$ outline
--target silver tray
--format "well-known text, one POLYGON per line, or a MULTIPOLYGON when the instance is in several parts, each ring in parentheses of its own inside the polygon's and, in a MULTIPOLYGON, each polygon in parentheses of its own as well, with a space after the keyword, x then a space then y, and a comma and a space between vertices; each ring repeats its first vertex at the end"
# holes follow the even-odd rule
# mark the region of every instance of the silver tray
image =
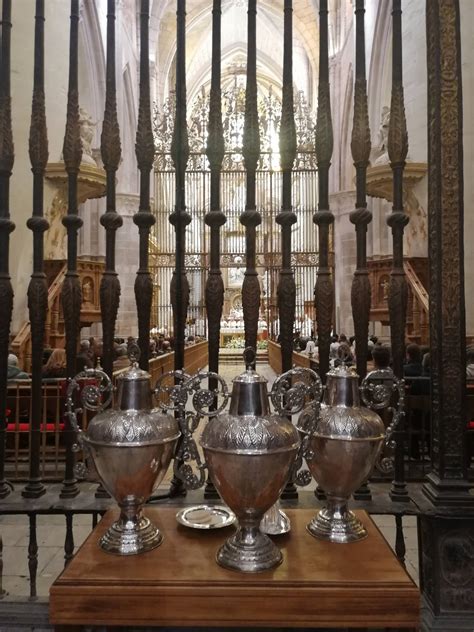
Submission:
POLYGON ((228 508, 224 506, 210 505, 203 504, 182 509, 176 515, 176 520, 182 525, 191 528, 208 530, 226 527, 232 525, 236 519, 235 514, 228 508))

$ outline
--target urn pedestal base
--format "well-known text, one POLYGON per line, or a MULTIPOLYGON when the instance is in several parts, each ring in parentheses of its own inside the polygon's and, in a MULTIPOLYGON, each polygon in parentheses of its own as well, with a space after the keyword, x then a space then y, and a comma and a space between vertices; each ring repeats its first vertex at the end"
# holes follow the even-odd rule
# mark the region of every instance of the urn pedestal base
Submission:
POLYGON ((219 550, 216 557, 218 564, 228 569, 243 572, 259 572, 271 569, 281 564, 283 556, 278 547, 273 543, 269 537, 261 532, 258 527, 242 527, 230 538, 225 543, 219 550))
POLYGON ((123 514, 112 525, 100 539, 99 543, 101 548, 106 552, 118 555, 133 555, 149 551, 159 546, 163 540, 163 536, 157 527, 147 518, 140 513, 135 516, 127 516, 123 514))
POLYGON ((328 501, 327 506, 320 510, 307 526, 308 531, 313 537, 338 543, 348 543, 358 541, 367 537, 367 532, 364 526, 361 522, 347 506, 347 501, 343 499, 338 499, 328 496, 328 501))

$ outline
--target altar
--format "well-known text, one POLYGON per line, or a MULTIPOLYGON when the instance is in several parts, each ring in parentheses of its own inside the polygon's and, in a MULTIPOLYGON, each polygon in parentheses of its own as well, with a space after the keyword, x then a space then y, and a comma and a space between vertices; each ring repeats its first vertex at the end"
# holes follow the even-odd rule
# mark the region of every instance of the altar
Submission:
POLYGON ((336 627, 369 629, 376 626, 391 629, 417 630, 419 622, 419 590, 403 568, 369 516, 363 511, 356 512, 368 530, 368 539, 342 546, 315 539, 306 532, 306 525, 314 514, 314 509, 288 509, 292 531, 275 539, 283 553, 283 563, 273 570, 260 573, 239 573, 221 568, 215 561, 216 551, 234 527, 207 531, 189 529, 178 525, 175 518, 176 508, 146 508, 146 513, 162 530, 164 540, 161 546, 143 555, 122 557, 106 553, 99 548, 98 541, 118 513, 115 509, 107 513, 53 585, 50 592, 50 621, 60 630, 82 629, 76 626, 149 626, 213 627, 238 626, 248 628, 282 627, 301 628, 336 627))

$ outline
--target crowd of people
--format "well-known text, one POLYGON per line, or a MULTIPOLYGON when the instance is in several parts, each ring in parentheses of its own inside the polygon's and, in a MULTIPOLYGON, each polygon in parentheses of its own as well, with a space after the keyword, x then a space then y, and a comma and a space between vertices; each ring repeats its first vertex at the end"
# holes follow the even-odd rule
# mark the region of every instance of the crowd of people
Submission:
MULTIPOLYGON (((406 345, 403 371, 404 377, 410 378, 415 377, 429 377, 431 365, 430 358, 430 350, 428 346, 411 343, 406 345)), ((344 334, 335 333, 331 336, 330 351, 330 361, 331 367, 337 366, 342 361, 349 365, 355 364, 356 356, 356 349, 355 336, 348 337, 344 334)), ((368 351, 367 362, 373 362, 377 368, 376 358, 390 358, 387 366, 391 365, 391 351, 390 346, 381 343, 376 335, 368 338, 368 351)), ((310 357, 317 357, 318 350, 317 341, 313 334, 308 338, 302 338, 297 330, 294 339, 294 347, 295 351, 301 351, 310 357)), ((474 380, 474 346, 469 346, 466 351, 466 377, 474 380)))
MULTIPOLYGON (((81 340, 76 358, 76 372, 80 372, 87 368, 94 368, 103 356, 103 348, 102 341, 94 337, 81 340)), ((44 349, 43 356, 42 376, 45 380, 50 379, 65 378, 67 374, 66 352, 64 348, 44 349)), ((118 371, 130 366, 129 353, 130 344, 137 344, 137 339, 131 335, 127 339, 118 337, 114 341, 114 354, 113 371, 118 371)), ((173 351, 174 345, 174 338, 163 333, 150 333, 150 357, 157 357, 173 351)), ((12 351, 8 357, 8 381, 31 379, 31 375, 20 368, 18 358, 12 351)), ((185 341, 186 346, 192 345, 202 339, 192 335, 187 335, 185 341)))
MULTIPOLYGON (((404 377, 430 377, 430 354, 429 347, 410 342, 405 349, 404 377)), ((334 333, 331 338, 330 349, 330 358, 331 368, 343 361, 351 366, 356 361, 356 349, 355 336, 348 336, 334 333)), ((44 349, 42 374, 44 379, 65 378, 67 373, 65 348, 44 349)), ((103 353, 102 342, 93 337, 81 341, 76 360, 76 372, 96 366, 103 353)), ((114 357, 113 370, 117 371, 130 366, 129 347, 138 341, 132 335, 127 338, 116 338, 114 342, 114 357)), ((174 338, 163 333, 152 333, 150 335, 150 357, 156 357, 171 352, 174 346, 174 338)), ((318 354, 317 340, 312 332, 310 337, 304 337, 297 331, 294 337, 294 349, 316 359, 318 354)), ((376 362, 377 357, 391 356, 390 347, 380 342, 376 336, 371 336, 368 341, 368 362, 376 362)), ((8 381, 28 379, 32 377, 20 367, 17 356, 11 352, 8 357, 8 381)), ((474 380, 474 346, 469 346, 466 352, 466 377, 474 380)), ((188 334, 184 342, 189 347, 202 339, 188 334)))

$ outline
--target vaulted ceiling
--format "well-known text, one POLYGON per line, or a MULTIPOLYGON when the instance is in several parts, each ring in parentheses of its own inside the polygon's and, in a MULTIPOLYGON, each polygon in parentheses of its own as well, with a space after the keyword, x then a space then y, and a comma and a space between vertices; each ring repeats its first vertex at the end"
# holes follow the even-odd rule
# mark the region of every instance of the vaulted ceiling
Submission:
MULTIPOLYGON (((212 0, 187 0, 186 60, 188 96, 191 101, 202 86, 209 84, 211 72, 212 29, 212 0)), ((305 92, 311 102, 315 96, 315 86, 318 69, 318 57, 319 37, 317 23, 317 0, 293 0, 294 44, 294 81, 297 87, 305 92)), ((283 50, 283 0, 260 0, 257 4, 257 70, 259 81, 266 86, 272 84, 278 91, 281 85, 283 50)), ((157 72, 157 100, 162 101, 174 85, 174 62, 176 51, 176 0, 154 0, 152 7, 151 32, 151 50, 155 52, 155 60, 157 72)), ((247 40, 247 2, 243 0, 222 0, 222 69, 223 77, 245 67, 247 40)))

